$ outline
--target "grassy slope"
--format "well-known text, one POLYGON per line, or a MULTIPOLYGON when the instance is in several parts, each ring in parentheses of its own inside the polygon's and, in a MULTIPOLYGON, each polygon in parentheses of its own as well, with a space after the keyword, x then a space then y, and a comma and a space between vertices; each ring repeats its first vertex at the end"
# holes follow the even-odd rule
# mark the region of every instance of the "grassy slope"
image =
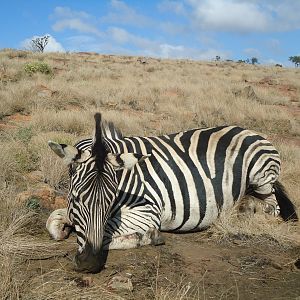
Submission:
MULTIPOLYGON (((281 152, 283 167, 281 179, 297 207, 300 207, 299 163, 300 155, 300 70, 229 63, 196 62, 185 60, 163 60, 149 59, 147 64, 140 64, 135 57, 99 55, 59 54, 37 54, 4 50, 0 54, 0 187, 0 240, 2 244, 0 255, 3 259, 3 267, 0 272, 0 278, 8 277, 5 281, 0 279, 0 298, 6 295, 16 298, 18 293, 22 294, 31 283, 24 284, 23 279, 16 275, 16 268, 27 264, 28 252, 40 259, 43 246, 35 236, 44 234, 43 225, 37 228, 28 239, 28 231, 32 231, 31 215, 26 215, 15 200, 15 195, 29 187, 23 176, 31 170, 41 170, 50 184, 57 188, 65 178, 65 170, 47 148, 46 141, 50 139, 71 144, 82 137, 90 136, 93 126, 93 114, 97 111, 103 112, 104 118, 115 122, 125 135, 154 135, 179 131, 184 129, 225 124, 233 124, 255 130, 268 137, 281 152), (24 64, 33 62, 44 62, 52 68, 52 74, 35 73, 31 75, 24 71, 24 64), (25 237, 29 243, 20 248, 18 243, 25 237), (251 86, 256 94, 247 91, 246 86, 251 86), (18 224, 20 217, 23 223, 18 224)), ((296 241, 298 227, 265 223, 258 227, 257 222, 249 221, 247 227, 225 216, 213 228, 215 237, 223 237, 230 233, 254 233, 262 229, 279 241, 296 241)), ((45 243, 44 248, 60 252, 55 246, 45 243)))

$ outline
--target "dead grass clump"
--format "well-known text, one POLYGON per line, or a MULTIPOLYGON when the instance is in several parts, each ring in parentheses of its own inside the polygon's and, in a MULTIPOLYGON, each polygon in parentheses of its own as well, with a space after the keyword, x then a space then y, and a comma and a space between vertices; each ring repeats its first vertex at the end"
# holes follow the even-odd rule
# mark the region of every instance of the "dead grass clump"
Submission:
POLYGON ((243 244, 253 244, 257 243, 259 244, 267 241, 271 245, 276 245, 284 249, 293 248, 291 247, 299 246, 300 242, 300 237, 298 231, 298 225, 281 222, 265 214, 261 213, 254 214, 253 216, 249 217, 239 215, 235 209, 231 209, 222 212, 216 222, 208 230, 216 240, 221 241, 239 240, 243 244))
POLYGON ((0 255, 6 257, 12 257, 26 259, 44 259, 53 257, 58 256, 63 256, 67 254, 66 247, 70 251, 70 248, 74 248, 75 244, 69 243, 64 245, 65 247, 62 247, 62 245, 56 242, 48 241, 42 241, 27 234, 32 230, 36 230, 37 220, 38 217, 35 212, 29 211, 24 210, 16 214, 13 218, 11 222, 5 230, 1 232, 0 239, 0 255))
POLYGON ((18 265, 16 261, 12 258, 10 257, 0 255, 0 299, 21 299, 22 289, 22 282, 20 282, 17 278, 17 274, 19 271, 18 265))
POLYGON ((72 299, 76 300, 83 299, 95 299, 120 300, 124 300, 124 298, 112 292, 105 288, 105 283, 96 284, 92 283, 91 286, 83 287, 80 286, 81 277, 78 273, 70 272, 60 269, 54 269, 34 278, 30 283, 30 288, 25 292, 27 299, 42 299, 46 300, 67 299, 72 299))
POLYGON ((190 282, 182 281, 183 282, 175 283, 169 282, 168 286, 162 286, 164 287, 157 286, 155 287, 153 299, 158 300, 191 300, 202 299, 199 294, 199 290, 195 291, 195 287, 192 287, 191 283, 190 282))
POLYGON ((18 51, 12 51, 8 53, 8 57, 11 59, 20 58, 27 58, 28 54, 28 53, 29 52, 20 50, 18 51))
POLYGON ((85 133, 90 132, 93 127, 93 113, 95 112, 89 111, 76 112, 70 111, 62 111, 54 112, 50 110, 38 110, 33 113, 32 119, 32 123, 35 128, 40 131, 60 131, 80 135, 87 134, 85 133))
POLYGON ((0 105, 0 115, 10 115, 18 112, 27 113, 31 112, 32 108, 34 105, 34 97, 33 90, 31 86, 27 81, 21 80, 18 84, 18 88, 16 88, 15 84, 11 84, 4 89, 0 89, 0 96, 1 100, 0 105))
POLYGON ((259 98, 260 100, 261 98, 261 103, 269 105, 287 105, 287 107, 290 103, 290 97, 287 95, 282 94, 284 93, 278 93, 278 90, 274 89, 276 88, 272 89, 258 86, 256 88, 256 92, 259 98))
POLYGON ((35 166, 35 160, 32 154, 21 141, 9 138, 9 140, 0 142, 1 151, 0 154, 0 185, 4 187, 7 183, 15 181, 19 181, 21 174, 30 170, 35 166))
POLYGON ((17 163, 14 158, 11 154, 12 149, 14 149, 13 145, 7 143, 1 142, 0 145, 1 149, 0 156, 0 171, 1 169, 0 175, 0 179, 1 187, 5 186, 7 181, 9 181, 15 176, 16 176, 17 167, 17 163))

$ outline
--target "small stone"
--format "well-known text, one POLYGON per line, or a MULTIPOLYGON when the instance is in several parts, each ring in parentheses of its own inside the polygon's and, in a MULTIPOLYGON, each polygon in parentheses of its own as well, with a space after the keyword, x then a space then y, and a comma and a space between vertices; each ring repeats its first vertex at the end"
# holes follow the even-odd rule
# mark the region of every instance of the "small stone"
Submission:
POLYGON ((133 285, 131 279, 123 276, 117 275, 119 276, 115 276, 109 281, 108 286, 110 288, 113 290, 120 290, 133 291, 133 285))
POLYGON ((92 286, 93 282, 93 281, 92 277, 90 277, 86 276, 86 277, 79 278, 75 278, 76 285, 79 287, 88 287, 92 286))
POLYGON ((16 200, 19 204, 24 204, 25 206, 29 199, 35 199, 39 201, 40 207, 42 207, 48 209, 53 210, 57 208, 63 208, 67 206, 67 202, 64 198, 60 196, 56 196, 55 190, 48 185, 49 184, 42 183, 38 183, 37 186, 26 191, 22 192, 17 195, 16 200))

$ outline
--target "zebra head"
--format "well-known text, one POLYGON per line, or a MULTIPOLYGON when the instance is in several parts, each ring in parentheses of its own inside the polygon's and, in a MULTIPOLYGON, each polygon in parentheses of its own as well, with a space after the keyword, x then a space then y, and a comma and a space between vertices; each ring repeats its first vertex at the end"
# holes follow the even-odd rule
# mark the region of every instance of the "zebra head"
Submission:
POLYGON ((70 184, 68 196, 68 216, 74 227, 77 235, 77 241, 79 248, 75 258, 76 270, 81 271, 96 272, 100 270, 102 265, 101 260, 101 249, 105 225, 109 215, 110 209, 116 197, 118 184, 117 177, 117 170, 132 169, 139 161, 144 160, 147 156, 139 155, 130 153, 116 154, 109 153, 105 145, 102 132, 101 121, 101 116, 98 112, 95 116, 95 134, 91 146, 87 148, 82 148, 48 141, 50 147, 69 167, 70 184))

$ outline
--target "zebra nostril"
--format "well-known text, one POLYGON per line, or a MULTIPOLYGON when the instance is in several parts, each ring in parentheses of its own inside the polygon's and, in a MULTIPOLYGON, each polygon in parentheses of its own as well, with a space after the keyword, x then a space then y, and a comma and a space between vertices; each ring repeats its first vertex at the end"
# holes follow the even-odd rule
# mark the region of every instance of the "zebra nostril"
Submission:
POLYGON ((96 273, 100 272, 103 267, 103 264, 101 258, 101 253, 99 252, 95 254, 90 244, 86 243, 85 247, 81 253, 77 253, 74 259, 75 267, 75 271, 79 272, 92 273, 96 273))

